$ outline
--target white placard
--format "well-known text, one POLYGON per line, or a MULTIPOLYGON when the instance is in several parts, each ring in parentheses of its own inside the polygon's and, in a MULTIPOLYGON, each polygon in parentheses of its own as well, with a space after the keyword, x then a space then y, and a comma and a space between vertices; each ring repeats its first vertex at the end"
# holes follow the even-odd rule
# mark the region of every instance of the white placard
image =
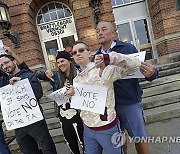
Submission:
MULTIPOLYGON (((131 74, 130 74, 127 76, 121 79, 137 78, 145 78, 145 77, 141 72, 139 68, 138 70, 131 74)), ((143 52, 133 53, 135 54, 130 54, 127 56, 131 56, 139 59, 140 62, 144 62, 146 53, 146 51, 141 51, 143 52)))
POLYGON ((5 52, 3 47, 4 47, 2 40, 0 40, 0 56, 2 54, 6 54, 6 52, 5 52))
POLYGON ((71 108, 75 108, 78 109, 92 112, 100 114, 104 114, 105 107, 107 94, 107 87, 96 86, 92 86, 83 84, 74 83, 73 85, 75 89, 75 94, 72 98, 70 105, 71 105, 71 108))
POLYGON ((59 89, 48 95, 46 96, 49 98, 55 101, 58 105, 59 106, 66 103, 69 103, 69 98, 68 97, 64 95, 65 90, 66 92, 66 87, 62 87, 64 88, 59 89))
POLYGON ((35 97, 31 86, 28 79, 24 79, 19 81, 13 85, 8 85, 1 88, 0 89, 0 100, 3 117, 7 130, 10 130, 19 128, 27 126, 43 119, 44 119, 41 112, 37 101, 35 97))

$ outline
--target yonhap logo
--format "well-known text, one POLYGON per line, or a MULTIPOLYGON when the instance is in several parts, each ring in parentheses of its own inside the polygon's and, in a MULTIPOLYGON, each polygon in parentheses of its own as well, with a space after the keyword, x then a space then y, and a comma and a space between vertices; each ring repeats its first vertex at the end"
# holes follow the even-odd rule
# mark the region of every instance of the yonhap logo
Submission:
POLYGON ((125 141, 126 141, 125 132, 121 131, 122 132, 117 132, 112 135, 111 139, 112 145, 113 143, 114 148, 118 148, 124 145, 125 141))

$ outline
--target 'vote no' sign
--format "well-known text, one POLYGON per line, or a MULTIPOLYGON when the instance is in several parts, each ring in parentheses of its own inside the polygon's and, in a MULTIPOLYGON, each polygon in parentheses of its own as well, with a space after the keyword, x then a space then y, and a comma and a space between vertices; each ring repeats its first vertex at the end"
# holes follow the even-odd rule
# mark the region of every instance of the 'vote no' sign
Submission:
POLYGON ((75 94, 72 98, 71 103, 71 108, 75 108, 78 109, 92 112, 102 114, 104 114, 105 105, 106 103, 107 91, 107 87, 95 86, 86 85, 82 84, 74 83, 73 85, 75 90, 75 94))

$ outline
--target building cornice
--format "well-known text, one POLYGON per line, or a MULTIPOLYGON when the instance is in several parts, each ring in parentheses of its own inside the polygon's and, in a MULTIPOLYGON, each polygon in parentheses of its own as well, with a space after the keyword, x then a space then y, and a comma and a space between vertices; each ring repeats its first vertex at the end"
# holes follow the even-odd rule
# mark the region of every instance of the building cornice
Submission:
POLYGON ((164 36, 160 38, 155 40, 156 45, 160 44, 168 40, 170 40, 179 39, 180 37, 180 32, 178 32, 174 33, 165 35, 164 36))

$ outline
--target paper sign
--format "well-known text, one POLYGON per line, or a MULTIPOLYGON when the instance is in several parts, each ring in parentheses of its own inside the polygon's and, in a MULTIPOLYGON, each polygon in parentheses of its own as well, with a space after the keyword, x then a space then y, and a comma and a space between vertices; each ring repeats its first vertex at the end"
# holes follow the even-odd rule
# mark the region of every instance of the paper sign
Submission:
POLYGON ((71 108, 73 108, 88 111, 100 114, 104 114, 105 107, 107 94, 107 87, 95 86, 86 85, 82 84, 74 83, 73 85, 75 88, 75 94, 72 98, 71 103, 70 102, 71 108))
POLYGON ((48 95, 46 96, 49 98, 55 101, 58 105, 59 106, 66 103, 69 103, 69 98, 68 97, 64 95, 65 90, 66 92, 66 87, 62 87, 64 88, 59 89, 48 95))
MULTIPOLYGON (((145 78, 145 77, 141 72, 139 68, 138 70, 131 74, 130 74, 127 76, 121 79, 137 78, 145 78)), ((140 62, 144 62, 146 53, 146 51, 141 51, 143 52, 133 53, 135 54, 130 54, 127 56, 131 56, 139 59, 140 62)))
POLYGON ((5 52, 3 47, 4 47, 2 40, 0 40, 0 56, 2 54, 6 54, 6 52, 5 52))
POLYGON ((10 130, 19 128, 27 126, 43 119, 44 119, 41 112, 37 101, 35 97, 31 86, 28 79, 24 79, 24 80, 19 81, 13 85, 8 85, 1 88, 0 89, 0 100, 3 117, 7 130, 10 130))

